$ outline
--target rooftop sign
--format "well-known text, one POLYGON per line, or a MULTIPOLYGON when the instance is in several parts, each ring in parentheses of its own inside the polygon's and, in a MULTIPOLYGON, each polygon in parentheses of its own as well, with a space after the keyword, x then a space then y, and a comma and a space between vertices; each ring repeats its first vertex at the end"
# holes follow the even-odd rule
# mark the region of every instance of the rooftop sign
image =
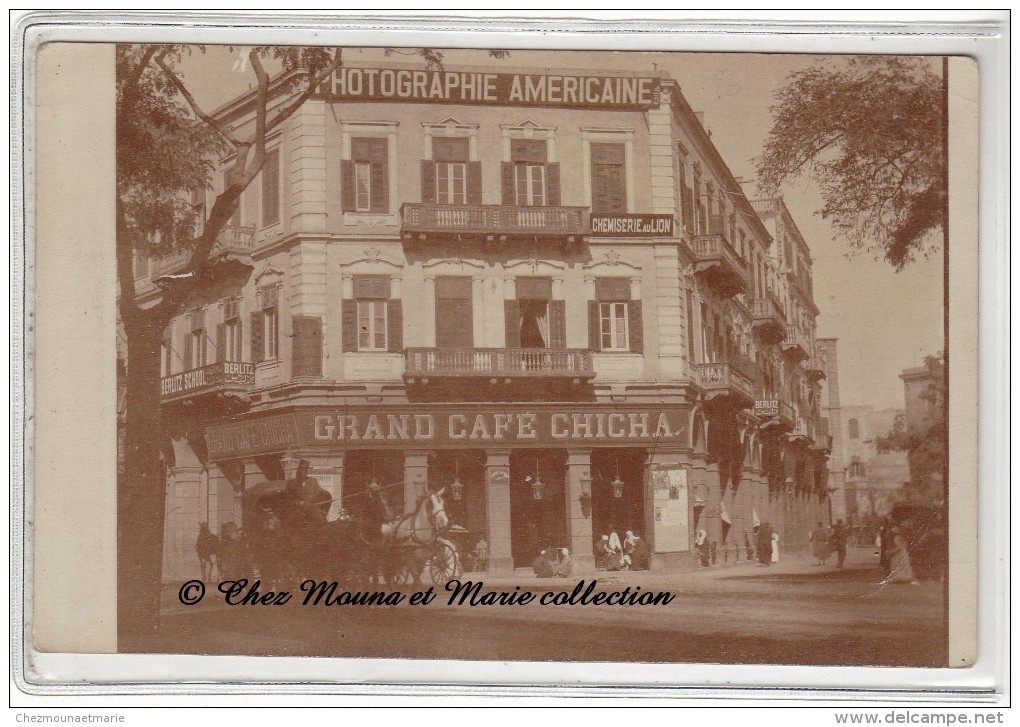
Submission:
POLYGON ((658 106, 661 82, 659 78, 645 77, 550 75, 518 73, 489 73, 367 68, 341 68, 319 87, 318 96, 331 101, 357 101, 372 102, 399 101, 491 105, 544 106, 571 108, 641 110, 658 106))

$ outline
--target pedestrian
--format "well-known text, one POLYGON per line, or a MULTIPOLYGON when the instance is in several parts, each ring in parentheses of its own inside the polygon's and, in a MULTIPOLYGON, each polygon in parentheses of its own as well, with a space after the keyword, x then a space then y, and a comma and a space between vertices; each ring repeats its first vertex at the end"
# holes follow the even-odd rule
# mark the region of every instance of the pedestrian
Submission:
POLYGON ((891 563, 891 571, 882 582, 883 584, 896 583, 910 583, 915 585, 919 584, 911 567, 909 552, 909 543, 906 533, 901 525, 893 525, 889 530, 889 536, 892 542, 891 563))
POLYGON ((830 538, 832 549, 836 551, 837 557, 837 568, 843 568, 846 555, 849 532, 842 519, 838 519, 836 525, 832 528, 832 532, 830 538))
POLYGON ((816 561, 815 565, 824 565, 830 555, 830 536, 829 529, 819 520, 815 529, 811 532, 810 539, 816 561))
POLYGON ((771 553, 771 561, 774 565, 779 562, 779 537, 777 533, 773 533, 771 539, 772 552, 771 553))
POLYGON ((710 547, 708 542, 707 533, 704 529, 699 529, 696 534, 695 541, 695 550, 699 558, 699 567, 710 567, 710 547))
POLYGON ((770 523, 766 522, 759 525, 756 529, 756 541, 759 566, 770 566, 772 561, 772 529, 770 523))

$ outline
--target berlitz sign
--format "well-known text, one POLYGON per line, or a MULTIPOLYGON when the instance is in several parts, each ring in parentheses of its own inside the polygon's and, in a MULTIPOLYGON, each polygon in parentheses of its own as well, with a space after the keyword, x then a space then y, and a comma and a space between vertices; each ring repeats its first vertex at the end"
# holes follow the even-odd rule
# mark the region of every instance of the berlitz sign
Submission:
POLYGON ((661 82, 659 78, 646 77, 555 75, 467 72, 346 67, 338 70, 319 87, 318 95, 328 100, 345 101, 411 101, 415 102, 533 106, 553 106, 575 108, 645 109, 658 106, 661 82))
POLYGON ((220 459, 267 451, 281 451, 294 446, 372 449, 398 447, 454 448, 472 446, 550 447, 575 446, 687 446, 689 409, 676 407, 648 408, 602 407, 580 404, 566 404, 558 406, 526 406, 441 408, 433 405, 397 408, 351 408, 335 410, 301 410, 288 414, 210 425, 205 432, 210 458, 220 459))
POLYGON ((646 214, 592 214, 590 218, 591 222, 591 234, 604 236, 645 237, 673 236, 674 220, 672 215, 646 214))

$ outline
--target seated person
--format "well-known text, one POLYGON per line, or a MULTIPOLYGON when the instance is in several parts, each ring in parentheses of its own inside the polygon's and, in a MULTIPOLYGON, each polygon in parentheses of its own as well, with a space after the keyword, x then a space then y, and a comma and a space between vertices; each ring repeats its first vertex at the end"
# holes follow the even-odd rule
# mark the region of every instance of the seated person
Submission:
POLYGON ((624 546, 625 552, 631 560, 630 568, 634 570, 648 570, 650 558, 650 552, 646 541, 638 535, 628 531, 626 540, 624 546))
POLYGON ((532 566, 537 577, 542 578, 548 578, 552 577, 558 564, 558 560, 551 550, 543 550, 533 561, 532 566))
POLYGON ((613 571, 622 570, 625 566, 623 559, 622 553, 616 552, 610 545, 610 540, 609 535, 602 535, 600 540, 596 547, 596 557, 604 561, 605 565, 607 571, 613 571))
POLYGON ((557 563, 554 567, 554 575, 558 577, 569 577, 572 570, 572 560, 568 549, 563 547, 560 551, 560 556, 557 563))

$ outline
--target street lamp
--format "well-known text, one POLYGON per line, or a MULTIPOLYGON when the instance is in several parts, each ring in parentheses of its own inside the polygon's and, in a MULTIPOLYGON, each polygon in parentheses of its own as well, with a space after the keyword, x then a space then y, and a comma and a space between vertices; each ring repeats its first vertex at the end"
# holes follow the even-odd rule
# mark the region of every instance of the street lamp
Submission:
POLYGON ((626 484, 620 479, 619 472, 619 468, 618 455, 616 458, 616 475, 611 483, 614 498, 622 498, 623 492, 626 484))
POLYGON ((300 460, 288 451, 280 460, 284 475, 284 479, 288 481, 295 478, 300 460))
POLYGON ((541 481, 539 473, 539 462, 537 457, 536 459, 536 474, 534 480, 530 481, 533 497, 536 500, 542 500, 546 484, 541 481))

